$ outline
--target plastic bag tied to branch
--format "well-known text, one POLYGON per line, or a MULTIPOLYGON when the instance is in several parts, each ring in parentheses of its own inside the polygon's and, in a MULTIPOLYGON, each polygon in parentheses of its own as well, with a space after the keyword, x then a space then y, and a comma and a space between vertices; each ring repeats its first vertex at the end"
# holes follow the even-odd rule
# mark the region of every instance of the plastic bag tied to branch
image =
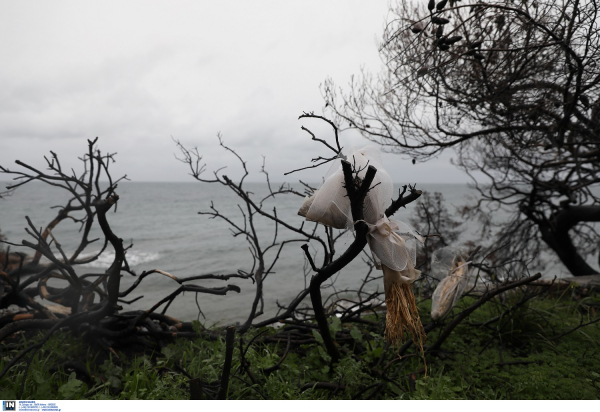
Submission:
POLYGON ((433 269, 431 274, 439 278, 442 277, 432 296, 431 318, 435 321, 439 321, 448 315, 461 297, 469 280, 472 269, 469 266, 470 262, 464 257, 467 253, 462 253, 459 248, 448 247, 437 250, 432 257, 432 268, 436 262, 435 272, 433 269))
MULTIPOLYGON (((384 212, 391 202, 393 194, 393 182, 382 164, 379 147, 370 145, 360 149, 352 148, 340 155, 352 165, 358 179, 364 179, 369 164, 378 169, 371 187, 364 201, 363 208, 364 221, 369 227, 367 238, 377 269, 383 270, 386 301, 388 312, 386 318, 386 337, 393 343, 402 341, 405 331, 409 332, 417 344, 422 345, 424 334, 410 284, 418 278, 420 273, 415 267, 417 242, 423 242, 422 238, 405 223, 388 219, 384 212)), ((305 200, 298 213, 310 221, 318 222, 330 227, 353 230, 355 223, 352 218, 350 199, 347 195, 341 161, 337 159, 329 170, 321 187, 305 200)))

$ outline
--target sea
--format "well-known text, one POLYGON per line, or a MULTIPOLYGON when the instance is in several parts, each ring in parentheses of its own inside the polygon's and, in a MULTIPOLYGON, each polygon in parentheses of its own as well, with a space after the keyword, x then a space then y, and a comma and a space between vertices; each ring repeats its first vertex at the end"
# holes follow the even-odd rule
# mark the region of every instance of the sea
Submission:
MULTIPOLYGON (((159 269, 180 278, 206 274, 231 274, 240 271, 251 272, 253 264, 250 248, 243 235, 234 236, 231 225, 223 219, 200 214, 211 211, 211 207, 242 228, 248 212, 243 202, 225 185, 196 182, 166 183, 134 182, 121 182, 117 190, 120 200, 107 216, 113 232, 123 239, 126 246, 132 245, 127 252, 127 259, 132 270, 138 275, 145 271, 159 269)), ((198 320, 207 325, 245 322, 254 298, 255 286, 250 279, 232 279, 228 281, 216 280, 199 280, 191 283, 206 287, 221 287, 228 283, 238 285, 242 291, 238 293, 231 291, 225 296, 205 294, 186 293, 178 297, 168 309, 167 314, 183 321, 198 320)), ((23 239, 33 239, 25 232, 27 215, 36 227, 43 228, 58 214, 56 206, 65 205, 69 198, 69 193, 62 189, 37 182, 31 182, 19 188, 10 196, 0 200, 0 230, 9 242, 20 244, 23 239)), ((291 242, 283 249, 275 266, 264 282, 264 314, 257 321, 275 315, 279 306, 290 302, 308 284, 311 274, 306 263, 301 246, 305 242, 291 242)), ((143 278, 140 286, 124 299, 144 298, 130 304, 123 304, 125 310, 147 309, 178 288, 180 284, 167 277, 156 273, 143 278)), ((442 193, 449 212, 471 200, 477 192, 465 184, 420 184, 416 187, 422 191, 442 193)), ((271 212, 275 209, 278 217, 293 225, 299 226, 304 219, 296 214, 304 199, 294 195, 283 195, 263 201, 264 210, 271 212)), ((74 251, 81 237, 81 223, 65 219, 52 232, 68 256, 74 251)), ((331 291, 357 287, 366 274, 366 266, 358 259, 335 276, 331 291)), ((79 275, 105 272, 115 256, 109 246, 96 262, 76 267, 79 275)), ((273 243, 276 227, 270 220, 257 216, 255 227, 263 249, 273 243)), ((259 201, 269 194, 266 183, 244 183, 245 188, 259 201)), ((102 234, 96 222, 89 239, 100 238, 86 248, 85 255, 97 253, 102 247, 102 234)), ((394 218, 408 223, 417 206, 417 201, 395 213, 394 218)), ((476 223, 465 222, 459 242, 476 237, 476 223)), ((277 230, 276 242, 296 238, 281 226, 277 230)), ((121 285, 123 291, 138 278, 124 272, 121 285)), ((352 240, 352 234, 345 234, 337 246, 338 255, 352 240)), ((544 277, 566 276, 566 269, 556 266, 552 273, 546 272, 544 277)), ((30 249, 12 246, 11 250, 32 254, 30 249)), ((268 261, 277 254, 277 246, 267 253, 268 261)), ((383 287, 372 281, 368 286, 374 289, 383 287)), ((48 285, 59 285, 60 280, 51 280, 48 285)), ((312 252, 319 250, 316 245, 310 245, 312 252)), ((300 184, 293 187, 302 192, 300 184)), ((277 184, 271 183, 272 188, 278 188, 277 184)), ((3 189, 7 182, 0 182, 3 189)), ((74 214, 75 220, 82 215, 74 214)), ((317 263, 322 256, 316 255, 317 263)))

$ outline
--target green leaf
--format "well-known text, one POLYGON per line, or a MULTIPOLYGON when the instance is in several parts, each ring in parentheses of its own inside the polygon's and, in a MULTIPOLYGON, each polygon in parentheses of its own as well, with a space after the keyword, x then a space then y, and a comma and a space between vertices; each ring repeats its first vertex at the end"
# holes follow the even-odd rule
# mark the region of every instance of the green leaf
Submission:
POLYGON ((33 370, 32 372, 32 376, 34 380, 37 384, 42 384, 46 381, 39 370, 33 370))
POLYGON ((114 400, 114 397, 108 394, 99 393, 94 399, 97 400, 114 400))
POLYGON ((109 376, 107 379, 107 381, 110 387, 117 389, 120 389, 122 385, 121 379, 115 376, 109 376))
POLYGON ((316 341, 322 344, 324 343, 323 339, 321 335, 317 330, 313 329, 312 332, 314 337, 316 341))
POLYGON ((331 361, 331 357, 327 353, 322 346, 319 346, 318 349, 319 353, 323 359, 324 360, 327 362, 329 362, 331 361))
POLYGON ((362 343, 363 337, 362 333, 358 327, 355 327, 350 330, 350 334, 353 339, 362 343))
POLYGON ((49 380, 37 385, 35 394, 34 399, 54 399, 55 395, 52 389, 52 386, 49 380))
POLYGON ((76 373, 72 372, 69 377, 67 382, 59 388, 59 394, 63 397, 67 399, 71 399, 75 397, 82 390, 83 382, 76 378, 76 373))
POLYGON ((15 392, 10 389, 6 388, 2 388, 1 390, 0 388, 0 399, 16 399, 17 397, 15 393, 15 392))
POLYGON ((330 332, 332 336, 333 338, 337 332, 341 331, 342 327, 341 319, 336 316, 331 317, 330 328, 330 332))
POLYGON ((371 356, 375 358, 376 357, 380 357, 383 351, 383 348, 381 347, 377 347, 371 352, 371 356))
POLYGON ((405 393, 396 385, 391 383, 387 383, 386 385, 386 389, 387 388, 397 395, 402 395, 405 393))
POLYGON ((121 375, 123 371, 121 367, 115 365, 111 362, 109 360, 105 360, 101 368, 104 371, 106 375, 115 376, 119 376, 121 375))
POLYGON ((169 346, 168 346, 161 348, 161 353, 166 356, 165 357, 169 358, 173 357, 176 353, 176 350, 173 348, 169 346))

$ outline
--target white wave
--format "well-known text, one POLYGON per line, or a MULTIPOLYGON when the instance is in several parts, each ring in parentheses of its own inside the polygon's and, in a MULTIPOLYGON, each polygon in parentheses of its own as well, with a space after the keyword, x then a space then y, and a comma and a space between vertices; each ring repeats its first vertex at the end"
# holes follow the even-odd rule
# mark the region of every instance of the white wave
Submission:
MULTIPOLYGON (((160 259, 160 254, 156 252, 147 252, 130 250, 126 252, 126 257, 127 261, 131 267, 151 262, 160 259)), ((100 255, 97 260, 81 266, 96 268, 108 268, 114 260, 115 255, 114 251, 106 251, 100 255)), ((94 256, 98 252, 86 254, 81 256, 81 260, 94 256)))

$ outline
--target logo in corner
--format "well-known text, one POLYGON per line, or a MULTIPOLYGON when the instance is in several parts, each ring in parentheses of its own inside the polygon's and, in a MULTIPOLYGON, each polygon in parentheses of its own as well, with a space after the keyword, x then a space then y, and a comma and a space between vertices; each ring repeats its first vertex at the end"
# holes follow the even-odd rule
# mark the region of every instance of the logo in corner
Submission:
POLYGON ((2 410, 5 411, 16 411, 16 401, 3 401, 3 406, 2 410))

